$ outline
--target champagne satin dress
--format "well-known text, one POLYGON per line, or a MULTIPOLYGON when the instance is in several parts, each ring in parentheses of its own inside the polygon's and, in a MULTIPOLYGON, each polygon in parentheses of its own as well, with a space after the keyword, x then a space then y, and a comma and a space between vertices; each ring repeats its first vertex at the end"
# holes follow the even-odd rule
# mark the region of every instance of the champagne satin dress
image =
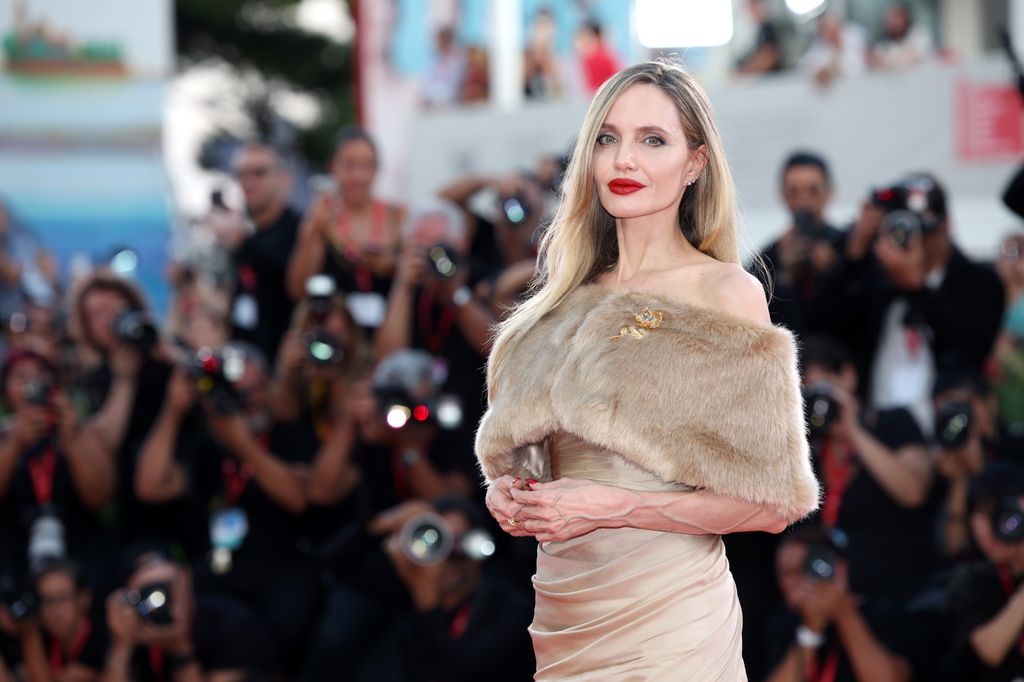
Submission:
MULTIPOLYGON (((537 571, 533 579, 536 596, 535 616, 530 628, 537 660, 536 680, 680 682, 684 681, 747 680, 741 656, 742 614, 721 538, 715 535, 688 535, 631 528, 601 529, 568 541, 542 543, 538 549, 537 571)), ((685 491, 693 488, 665 482, 611 452, 560 430, 545 439, 549 471, 535 472, 546 478, 571 477, 641 491, 685 491)))

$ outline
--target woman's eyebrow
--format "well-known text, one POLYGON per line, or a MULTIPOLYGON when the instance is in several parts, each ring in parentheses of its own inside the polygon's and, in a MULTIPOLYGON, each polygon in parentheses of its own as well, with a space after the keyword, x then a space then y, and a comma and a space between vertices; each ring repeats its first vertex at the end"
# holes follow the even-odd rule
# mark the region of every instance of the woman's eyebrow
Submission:
MULTIPOLYGON (((656 133, 665 136, 673 136, 674 134, 657 125, 648 125, 644 126, 640 126, 636 128, 637 131, 643 133, 656 133)), ((601 126, 601 131, 608 130, 614 132, 618 132, 617 126, 607 123, 601 126)))

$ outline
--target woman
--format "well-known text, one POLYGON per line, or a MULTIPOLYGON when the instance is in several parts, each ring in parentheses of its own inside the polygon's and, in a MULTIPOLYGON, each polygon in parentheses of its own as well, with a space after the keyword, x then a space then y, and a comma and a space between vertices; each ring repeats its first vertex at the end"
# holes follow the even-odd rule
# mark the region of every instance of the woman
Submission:
POLYGON ((294 301, 302 298, 307 278, 322 272, 332 275, 341 291, 353 296, 349 303, 360 327, 376 328, 383 319, 384 307, 396 261, 404 212, 401 208, 374 199, 371 192, 378 167, 377 149, 371 137, 361 129, 347 129, 339 136, 331 166, 336 191, 323 192, 318 196, 305 220, 288 268, 287 287, 294 301))
POLYGON ((763 288, 738 265, 733 184, 707 98, 689 74, 674 64, 645 63, 622 70, 602 87, 591 105, 565 178, 562 204, 542 242, 539 279, 530 298, 501 324, 488 367, 489 408, 477 432, 476 451, 488 483, 487 506, 506 532, 539 540, 533 637, 540 679, 744 680, 741 656, 741 615, 720 534, 741 531, 777 531, 816 508, 819 490, 810 466, 792 334, 770 324, 763 288))

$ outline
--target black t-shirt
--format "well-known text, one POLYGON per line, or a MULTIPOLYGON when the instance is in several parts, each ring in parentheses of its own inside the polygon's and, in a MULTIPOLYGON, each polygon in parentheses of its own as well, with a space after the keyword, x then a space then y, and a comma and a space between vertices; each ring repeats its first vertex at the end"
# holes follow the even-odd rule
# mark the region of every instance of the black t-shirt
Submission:
POLYGON ((994 668, 987 665, 978 658, 970 642, 971 633, 977 628, 992 620, 1006 605, 1012 592, 1017 590, 1024 580, 1023 575, 1013 575, 1008 571, 1001 577, 998 567, 987 560, 970 565, 963 566, 954 577, 950 590, 950 605, 952 614, 953 644, 948 668, 951 672, 948 679, 971 680, 975 682, 1009 682, 1024 675, 1024 657, 1021 652, 1024 645, 1024 633, 1020 633, 1002 663, 994 668), (1009 580, 1008 585, 1004 586, 1003 580, 1009 580))
MULTIPOLYGON (((115 496, 118 540, 125 545, 147 538, 169 539, 175 536, 180 506, 176 503, 156 505, 143 503, 135 496, 134 479, 138 454, 162 408, 168 382, 174 368, 171 364, 146 357, 139 370, 135 394, 125 436, 116 452, 116 465, 119 483, 115 496)), ((90 414, 98 411, 105 401, 112 385, 112 376, 109 362, 103 364, 84 378, 81 388, 86 398, 90 414)))
MULTIPOLYGON (((937 567, 938 558, 934 540, 934 519, 940 502, 933 493, 922 507, 910 509, 897 504, 874 478, 864 464, 858 464, 842 496, 836 525, 848 536, 849 544, 847 552, 851 590, 858 594, 873 595, 893 594, 918 587, 924 577, 937 567)), ((906 445, 925 442, 924 436, 911 414, 904 408, 868 412, 865 425, 878 440, 894 451, 906 445)), ((817 454, 821 444, 815 438, 812 442, 820 480, 822 480, 817 454)))
MULTIPOLYGON (((243 510, 248 522, 248 531, 238 553, 258 557, 286 558, 308 547, 310 533, 303 518, 292 515, 265 493, 254 477, 238 484, 242 489, 236 500, 229 497, 228 483, 240 470, 240 462, 212 436, 201 413, 192 415, 180 431, 176 455, 189 471, 191 503, 202 510, 202 526, 191 532, 201 534, 203 543, 208 546, 208 522, 222 509, 234 507, 243 510)), ((311 425, 304 422, 286 422, 272 426, 266 448, 276 457, 288 463, 310 464, 319 450, 319 441, 311 425)))
POLYGON ((286 290, 286 273, 289 259, 294 249, 302 216, 289 206, 272 224, 253 233, 240 245, 233 258, 236 272, 235 291, 232 316, 233 338, 253 343, 266 354, 268 362, 273 362, 282 338, 289 326, 293 308, 293 304, 286 290), (255 303, 255 314, 253 317, 250 303, 255 303))
POLYGON ((51 662, 58 659, 61 663, 61 670, 73 664, 89 668, 97 672, 101 672, 105 665, 110 639, 101 607, 96 606, 86 622, 87 634, 83 641, 76 642, 70 657, 66 657, 63 651, 55 654, 58 650, 54 641, 43 631, 44 650, 50 658, 51 662))
MULTIPOLYGON (((772 22, 766 21, 759 25, 755 45, 753 49, 740 60, 738 65, 741 67, 749 61, 757 51, 767 46, 772 46, 780 50, 778 31, 775 25, 772 22)), ((775 72, 781 71, 783 67, 781 54, 769 71, 775 72)))

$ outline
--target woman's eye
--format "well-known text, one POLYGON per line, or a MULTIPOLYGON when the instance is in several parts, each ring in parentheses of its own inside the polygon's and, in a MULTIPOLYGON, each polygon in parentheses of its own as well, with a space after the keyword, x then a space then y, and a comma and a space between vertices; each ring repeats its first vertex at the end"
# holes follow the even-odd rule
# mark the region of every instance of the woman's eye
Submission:
POLYGON ((650 146, 660 146, 665 143, 663 139, 655 135, 651 135, 643 139, 644 143, 650 146))
POLYGON ((596 142, 600 145, 605 145, 610 144, 614 142, 614 137, 611 135, 606 133, 599 135, 596 142))

